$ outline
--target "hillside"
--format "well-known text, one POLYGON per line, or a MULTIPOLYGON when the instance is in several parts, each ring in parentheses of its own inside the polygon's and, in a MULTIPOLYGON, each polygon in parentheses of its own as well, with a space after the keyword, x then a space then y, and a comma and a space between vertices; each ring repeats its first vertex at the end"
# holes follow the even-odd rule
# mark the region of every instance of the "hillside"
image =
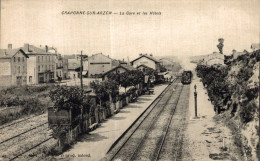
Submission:
POLYGON ((234 132, 233 135, 236 144, 238 144, 241 148, 241 154, 246 155, 249 160, 256 160, 260 158, 259 155, 260 151, 259 142, 259 72, 260 50, 250 53, 246 53, 237 57, 236 59, 229 60, 230 64, 221 66, 213 66, 197 65, 197 73, 206 89, 208 94, 211 101, 214 106, 214 109, 218 114, 215 119, 219 120, 224 121, 229 128, 234 132))
POLYGON ((166 64, 170 65, 168 63, 169 63, 173 66, 170 68, 172 72, 179 72, 182 67, 180 60, 175 56, 153 56, 158 60, 163 59, 165 60, 169 60, 166 62, 169 62, 166 64))

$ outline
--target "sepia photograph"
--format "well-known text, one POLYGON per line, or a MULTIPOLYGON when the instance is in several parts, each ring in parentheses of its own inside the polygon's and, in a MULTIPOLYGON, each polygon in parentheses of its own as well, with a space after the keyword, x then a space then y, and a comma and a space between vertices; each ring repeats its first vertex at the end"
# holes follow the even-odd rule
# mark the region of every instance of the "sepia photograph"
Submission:
POLYGON ((0 161, 165 161, 211 161, 215 160, 236 161, 260 161, 259 95, 260 35, 260 0, 95 0, 0 0, 0 161))

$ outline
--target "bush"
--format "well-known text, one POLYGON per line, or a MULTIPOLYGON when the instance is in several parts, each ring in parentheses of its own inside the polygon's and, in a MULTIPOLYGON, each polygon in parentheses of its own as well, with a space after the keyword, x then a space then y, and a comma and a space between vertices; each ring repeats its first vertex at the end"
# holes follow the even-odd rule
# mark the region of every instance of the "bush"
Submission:
POLYGON ((241 120, 243 123, 247 123, 253 120, 254 119, 254 115, 258 107, 254 101, 250 101, 249 103, 242 107, 241 108, 240 114, 241 118, 241 120))
POLYGON ((78 109, 82 107, 88 107, 86 104, 88 103, 86 93, 81 89, 79 87, 57 86, 57 88, 51 91, 50 91, 49 95, 51 99, 54 103, 54 108, 57 110, 66 109, 64 110, 74 109, 78 109))

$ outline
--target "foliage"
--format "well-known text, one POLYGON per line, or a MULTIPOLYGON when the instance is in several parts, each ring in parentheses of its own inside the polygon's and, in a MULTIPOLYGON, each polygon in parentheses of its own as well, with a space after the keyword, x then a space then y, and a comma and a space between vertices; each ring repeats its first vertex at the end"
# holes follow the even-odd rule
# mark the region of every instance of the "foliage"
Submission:
POLYGON ((51 104, 50 99, 48 96, 48 91, 54 87, 54 85, 43 85, 39 86, 14 86, 6 88, 1 89, 0 92, 0 107, 4 107, 3 111, 1 113, 0 118, 0 122, 1 124, 6 123, 13 120, 18 119, 27 115, 34 114, 38 114, 43 113, 50 104, 51 104))
POLYGON ((87 102, 83 100, 86 99, 88 99, 86 95, 83 90, 78 87, 59 86, 57 86, 57 88, 53 90, 50 91, 49 95, 51 99, 54 103, 54 108, 57 110, 63 109, 67 110, 72 109, 77 109, 83 107, 87 107, 83 104, 87 102))
POLYGON ((255 64, 260 61, 256 58, 260 55, 260 50, 252 53, 247 52, 243 55, 239 56, 237 59, 231 60, 228 66, 213 66, 197 65, 196 70, 198 75, 201 79, 203 85, 207 88, 208 94, 214 106, 221 106, 222 110, 228 109, 230 106, 227 102, 233 102, 231 103, 236 104, 240 107, 239 114, 243 123, 246 123, 252 120, 256 111, 256 105, 255 101, 258 96, 259 86, 255 86, 254 88, 248 88, 249 80, 253 75, 253 68, 255 64), (234 67, 239 71, 235 73, 230 73, 231 66, 236 66, 234 67), (234 82, 230 82, 231 78, 234 82))

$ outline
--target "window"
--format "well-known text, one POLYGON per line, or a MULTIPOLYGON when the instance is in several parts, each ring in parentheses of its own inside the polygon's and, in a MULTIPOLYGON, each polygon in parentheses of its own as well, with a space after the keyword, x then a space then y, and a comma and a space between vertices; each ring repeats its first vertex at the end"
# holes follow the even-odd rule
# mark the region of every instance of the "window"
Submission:
POLYGON ((43 55, 42 57, 42 62, 43 60, 43 55))
POLYGON ((32 76, 29 76, 29 82, 32 83, 32 76))
POLYGON ((49 57, 49 62, 50 60, 50 55, 49 57))
POLYGON ((42 64, 42 72, 44 70, 44 66, 42 64))
POLYGON ((14 61, 15 63, 16 59, 14 56, 14 61))
POLYGON ((38 70, 40 73, 40 66, 38 66, 38 70))
POLYGON ((20 57, 18 57, 18 62, 20 62, 20 57))
POLYGON ((52 69, 54 72, 54 65, 52 65, 52 69))
POLYGON ((20 66, 18 66, 18 73, 20 73, 20 66))
POLYGON ((25 67, 23 65, 23 72, 25 72, 25 67))
POLYGON ((47 67, 47 65, 45 66, 46 68, 44 69, 48 70, 47 67))
POLYGON ((24 61, 24 56, 22 59, 23 63, 24 61))
POLYGON ((38 62, 40 62, 40 56, 38 56, 38 62))

